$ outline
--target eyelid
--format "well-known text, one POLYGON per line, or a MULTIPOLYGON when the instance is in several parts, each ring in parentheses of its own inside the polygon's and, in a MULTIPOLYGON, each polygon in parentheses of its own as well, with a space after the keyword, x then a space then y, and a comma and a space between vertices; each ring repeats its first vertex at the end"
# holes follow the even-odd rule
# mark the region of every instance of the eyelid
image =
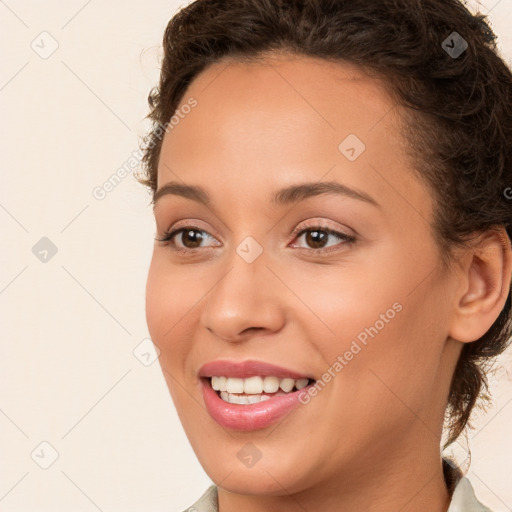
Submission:
POLYGON ((298 224, 291 235, 296 236, 305 230, 321 229, 332 232, 337 232, 348 237, 352 238, 356 238, 357 234, 354 230, 345 227, 341 227, 331 226, 328 221, 322 218, 311 218, 298 224))
POLYGON ((182 229, 193 229, 198 231, 202 231, 206 233, 211 237, 217 239, 217 237, 210 232, 209 228, 204 227, 205 223, 197 219, 192 218, 176 221, 172 226, 167 229, 162 230, 163 236, 165 236, 171 232, 175 232, 182 229))
POLYGON ((211 247, 198 248, 192 249, 188 249, 177 246, 173 240, 174 238, 182 232, 189 230, 190 231, 196 231, 204 233, 210 238, 215 240, 218 242, 217 238, 208 231, 197 226, 192 224, 186 224, 182 226, 174 226, 164 231, 161 238, 154 238, 156 240, 165 244, 165 245, 169 244, 172 245, 174 250, 190 252, 196 252, 200 249, 210 249, 211 247))

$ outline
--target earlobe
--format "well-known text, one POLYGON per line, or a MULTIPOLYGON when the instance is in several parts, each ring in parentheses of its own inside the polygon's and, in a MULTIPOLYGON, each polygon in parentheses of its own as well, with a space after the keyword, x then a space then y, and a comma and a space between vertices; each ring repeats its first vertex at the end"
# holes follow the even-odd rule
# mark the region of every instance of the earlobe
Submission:
POLYGON ((504 227, 490 230, 479 236, 469 251, 468 260, 463 276, 464 284, 462 293, 456 296, 455 312, 450 331, 450 337, 461 342, 471 342, 477 340, 487 332, 499 315, 503 308, 510 290, 512 269, 512 252, 510 240, 504 227))

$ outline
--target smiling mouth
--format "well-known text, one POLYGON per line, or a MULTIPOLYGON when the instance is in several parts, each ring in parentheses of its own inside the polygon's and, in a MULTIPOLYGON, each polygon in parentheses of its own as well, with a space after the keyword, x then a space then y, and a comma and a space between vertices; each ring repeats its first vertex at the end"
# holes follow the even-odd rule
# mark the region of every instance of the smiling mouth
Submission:
POLYGON ((287 378, 280 378, 273 376, 254 376, 246 378, 240 378, 221 376, 213 376, 206 379, 211 387, 223 401, 232 404, 247 405, 259 403, 275 397, 287 395, 298 391, 315 382, 313 379, 303 378, 299 379, 287 378))

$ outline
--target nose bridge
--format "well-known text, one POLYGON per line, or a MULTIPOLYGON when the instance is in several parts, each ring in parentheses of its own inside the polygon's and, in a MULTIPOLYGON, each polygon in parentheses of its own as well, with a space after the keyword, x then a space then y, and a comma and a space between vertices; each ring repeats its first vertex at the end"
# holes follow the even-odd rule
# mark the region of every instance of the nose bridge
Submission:
POLYGON ((201 312, 201 324, 220 338, 232 341, 239 341, 242 333, 251 328, 270 332, 279 330, 282 326, 283 314, 279 301, 279 293, 276 289, 277 284, 272 278, 272 274, 267 267, 268 260, 262 246, 252 237, 246 237, 234 250, 226 262, 225 270, 219 278, 207 296, 201 312))

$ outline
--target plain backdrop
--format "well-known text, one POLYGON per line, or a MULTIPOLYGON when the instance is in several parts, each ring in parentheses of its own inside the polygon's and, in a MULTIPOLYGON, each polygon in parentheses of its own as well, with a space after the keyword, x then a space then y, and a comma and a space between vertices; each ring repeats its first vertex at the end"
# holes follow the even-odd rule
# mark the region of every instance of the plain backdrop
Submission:
MULTIPOLYGON (((193 503, 210 483, 189 445, 180 424, 158 364, 151 352, 145 318, 145 284, 155 232, 148 192, 135 181, 132 171, 101 199, 92 194, 122 166, 129 169, 146 126, 147 94, 158 79, 161 37, 169 19, 182 4, 172 1, 77 0, 36 2, 0 0, 1 73, 0 77, 1 159, 0 218, 2 233, 0 280, 2 335, 0 359, 0 511, 72 511, 79 512, 180 511, 193 503)), ((496 401, 486 415, 479 416, 476 430, 467 437, 473 459, 468 474, 479 498, 496 512, 512 511, 512 414, 511 351, 502 357, 491 387, 496 401)), ((489 15, 504 57, 510 64, 512 53, 512 0, 481 1, 480 10, 489 15)), ((462 441, 456 448, 462 464, 468 463, 462 441)))

